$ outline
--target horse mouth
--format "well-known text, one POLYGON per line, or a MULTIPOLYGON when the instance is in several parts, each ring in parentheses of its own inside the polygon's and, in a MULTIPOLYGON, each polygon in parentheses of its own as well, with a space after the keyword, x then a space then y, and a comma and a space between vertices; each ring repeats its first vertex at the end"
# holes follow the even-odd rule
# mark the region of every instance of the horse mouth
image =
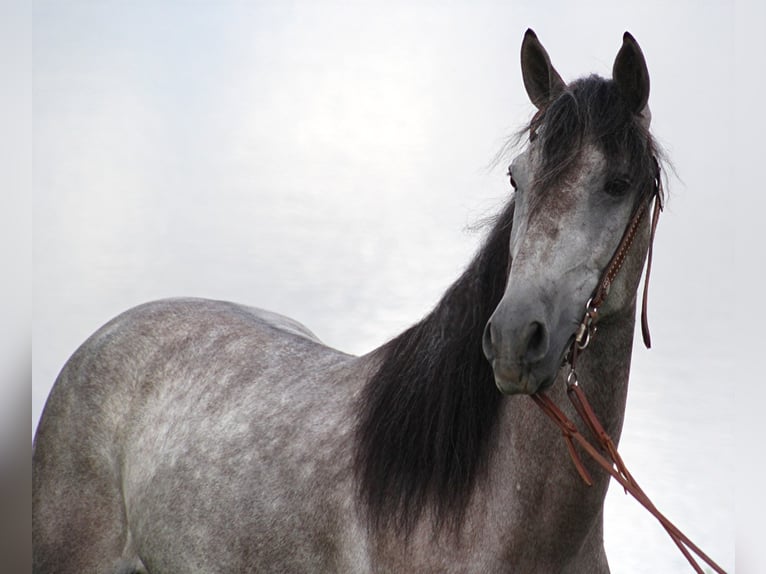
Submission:
POLYGON ((561 371, 566 366, 566 359, 574 337, 572 334, 558 356, 552 354, 546 357, 541 361, 531 365, 518 362, 510 362, 500 357, 496 357, 491 360, 495 384, 500 392, 507 395, 525 394, 530 395, 548 390, 555 383, 561 371))
POLYGON ((525 394, 530 395, 548 388, 555 382, 557 372, 547 376, 540 373, 536 370, 529 369, 523 366, 510 366, 495 358, 492 362, 495 384, 500 392, 507 395, 525 394))

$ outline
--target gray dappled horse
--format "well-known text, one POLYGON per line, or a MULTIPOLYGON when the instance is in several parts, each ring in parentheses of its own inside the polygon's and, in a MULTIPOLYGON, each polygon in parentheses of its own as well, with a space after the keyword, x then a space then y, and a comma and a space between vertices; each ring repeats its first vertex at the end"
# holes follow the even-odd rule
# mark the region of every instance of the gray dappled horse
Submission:
MULTIPOLYGON (((609 81, 595 75, 566 84, 551 65, 548 55, 531 29, 523 39, 521 61, 525 87, 538 112, 526 130, 529 145, 510 165, 513 194, 475 258, 429 315, 398 337, 360 358, 327 347, 302 325, 273 313, 225 302, 185 299, 148 303, 118 316, 88 339, 65 365, 48 399, 35 439, 33 522, 34 572, 146 572, 155 573, 224 572, 608 572, 603 543, 603 504, 609 476, 589 464, 596 484, 586 489, 569 460, 559 433, 526 395, 545 389, 563 406, 563 361, 587 302, 636 207, 651 195, 657 149, 649 133, 649 80, 644 58, 635 40, 626 33, 609 81)), ((605 428, 616 439, 622 427, 634 328, 637 287, 650 238, 646 220, 599 316, 599 335, 578 364, 578 373, 605 428)))

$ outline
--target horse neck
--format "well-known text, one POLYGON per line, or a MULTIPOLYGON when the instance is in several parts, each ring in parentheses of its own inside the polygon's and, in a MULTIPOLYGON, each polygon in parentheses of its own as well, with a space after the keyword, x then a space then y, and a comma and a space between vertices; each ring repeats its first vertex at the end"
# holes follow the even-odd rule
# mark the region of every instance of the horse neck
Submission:
POLYGON ((600 325, 598 332, 591 344, 578 358, 577 371, 578 380, 605 428, 615 441, 619 440, 625 411, 636 314, 634 303, 629 308, 610 320, 600 325))
MULTIPOLYGON (((601 547, 604 501, 610 476, 584 455, 583 460, 594 480, 593 487, 586 486, 575 469, 560 431, 527 395, 515 395, 503 401, 500 423, 495 436, 488 478, 475 502, 475 515, 470 517, 480 531, 494 533, 505 554, 521 571, 555 570, 575 559, 581 547, 601 547)), ((600 325, 598 335, 578 361, 578 380, 608 433, 617 441, 621 431, 625 407, 635 311, 629 310, 623 316, 600 325)), ((571 420, 577 421, 578 417, 566 394, 566 370, 562 369, 554 385, 546 392, 571 420)), ((584 436, 591 436, 583 424, 577 424, 584 436)))

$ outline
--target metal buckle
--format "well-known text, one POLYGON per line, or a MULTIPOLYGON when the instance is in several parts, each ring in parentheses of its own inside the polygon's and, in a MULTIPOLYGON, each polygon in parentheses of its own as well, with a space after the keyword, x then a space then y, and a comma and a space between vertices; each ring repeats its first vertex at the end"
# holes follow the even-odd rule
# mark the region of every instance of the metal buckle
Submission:
POLYGON ((579 326, 575 336, 575 342, 579 350, 583 350, 589 345, 591 338, 596 332, 597 328, 596 329, 595 321, 598 315, 598 307, 591 307, 592 301, 591 297, 586 304, 586 312, 579 326))
POLYGON ((584 350, 589 344, 591 337, 591 330, 590 321, 584 321, 580 325, 576 336, 575 341, 579 350, 584 350))

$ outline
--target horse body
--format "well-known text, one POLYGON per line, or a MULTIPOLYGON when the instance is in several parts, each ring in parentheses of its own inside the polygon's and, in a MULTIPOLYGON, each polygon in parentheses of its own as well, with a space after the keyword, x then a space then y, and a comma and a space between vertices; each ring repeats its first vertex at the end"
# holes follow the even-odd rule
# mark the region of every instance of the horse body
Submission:
MULTIPOLYGON (((45 492, 63 483, 37 483, 36 533, 58 532, 76 559, 74 571, 111 571, 119 565, 156 572, 333 571, 501 572, 527 563, 539 572, 576 558, 589 537, 600 540, 600 513, 589 512, 592 521, 582 529, 584 512, 603 497, 606 481, 585 494, 573 473, 561 473, 562 448, 558 435, 523 396, 504 401, 497 436, 510 438, 496 453, 488 475, 471 500, 462 532, 435 534, 426 516, 408 541, 397 534, 372 538, 356 502, 353 465, 355 401, 379 358, 373 353, 358 359, 328 348, 290 320, 228 303, 199 300, 172 300, 148 304, 122 314, 91 337, 74 355, 60 375, 36 439, 36 479, 48 476, 67 477, 67 497, 45 492), (527 450, 538 466, 529 469, 514 463, 519 453, 527 450), (72 410, 82 415, 72 421, 72 410), (574 528, 562 538, 562 529, 574 528), (55 442, 56 451, 45 448, 55 442)), ((51 557, 58 572, 63 561, 60 546, 51 557)))
MULTIPOLYGON (((63 413, 47 413, 36 438, 39 473, 73 474, 94 465, 105 499, 119 497, 104 507, 104 520, 110 519, 115 544, 124 545, 130 532, 130 544, 118 549, 126 560, 139 548, 150 571, 242 571, 241 564, 258 555, 263 562, 288 566, 301 558, 295 548, 334 545, 321 539, 330 519, 344 527, 353 523, 348 518, 349 470, 336 462, 347 457, 352 422, 348 394, 354 392, 352 358, 326 348, 295 323, 243 307, 223 303, 179 300, 148 304, 120 316, 93 336, 71 359, 57 381, 55 403, 63 413), (70 448, 79 455, 75 461, 60 460, 57 452, 43 450, 49 432, 71 437, 70 448), (72 408, 86 413, 88 419, 75 421, 76 429, 62 429, 72 408), (318 485, 331 485, 321 499, 309 495, 318 485), (90 409, 68 403, 88 397, 90 409), (113 511, 124 500, 121 518, 113 511)), ((43 528, 72 515, 71 501, 56 499, 70 508, 41 508, 43 528)), ((103 529, 94 507, 85 527, 103 529)), ((91 535, 75 536, 70 525, 68 538, 90 544, 91 535)))
MULTIPOLYGON (((595 484, 587 490, 570 464, 559 434, 524 394, 545 389, 562 404, 565 372, 559 367, 586 299, 640 196, 643 179, 617 198, 598 195, 617 167, 621 178, 630 162, 624 143, 603 147, 584 122, 576 156, 563 160, 562 177, 547 179, 545 196, 538 185, 551 153, 546 146, 557 126, 554 116, 530 127, 544 134, 512 166, 518 190, 465 273, 421 322, 372 353, 357 358, 324 346, 307 328, 283 316, 230 303, 188 299, 153 302, 124 313, 92 335, 65 365, 48 400, 36 437, 34 457, 33 539, 35 572, 554 572, 609 572, 603 545, 603 503, 609 476, 591 466, 595 484), (591 232, 588 214, 603 219, 591 232)), ((647 229, 634 244, 599 323, 599 336, 577 365, 592 404, 611 436, 619 438, 625 404, 635 316, 635 293, 648 243, 647 229)), ((528 32, 521 52, 529 96, 543 113, 555 116, 561 97, 592 101, 613 96, 614 85, 597 78, 567 92, 533 33, 528 32)), ((639 99, 627 121, 640 136, 645 100, 639 99)), ((625 39, 635 67, 638 47, 625 39)))

